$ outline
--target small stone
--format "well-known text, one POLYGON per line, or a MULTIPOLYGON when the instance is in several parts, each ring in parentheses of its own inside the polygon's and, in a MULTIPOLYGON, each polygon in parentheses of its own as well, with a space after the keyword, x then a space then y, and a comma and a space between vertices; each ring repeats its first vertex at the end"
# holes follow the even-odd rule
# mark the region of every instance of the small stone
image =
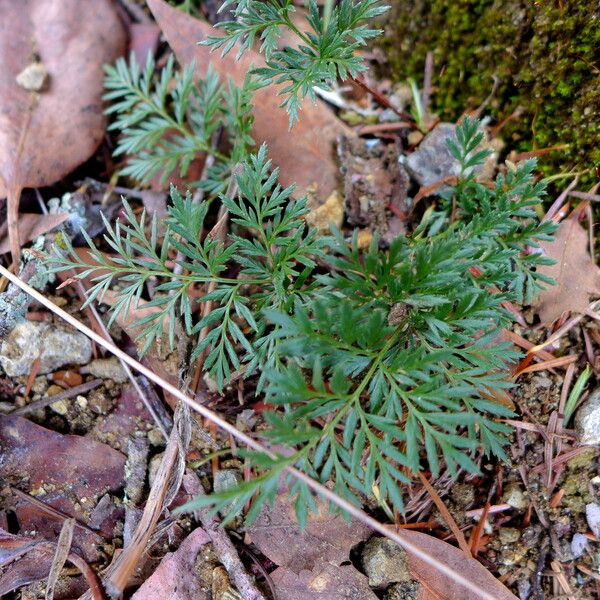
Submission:
POLYGON ((64 391, 64 390, 61 386, 54 384, 53 384, 48 387, 47 392, 46 391, 47 396, 53 396, 58 394, 64 391))
MULTIPOLYGON (((231 489, 242 483, 243 479, 242 473, 237 469, 222 469, 215 472, 213 487, 215 493, 231 489)), ((225 516, 229 511, 231 504, 227 504, 221 512, 222 516, 225 516)))
POLYGON ((469 484, 455 484, 450 491, 451 498, 457 505, 463 509, 471 506, 475 501, 475 489, 473 485, 469 484))
POLYGON ((521 534, 519 530, 515 528, 507 527, 502 527, 499 531, 499 539, 502 545, 506 545, 516 543, 519 539, 521 534))
POLYGON ((128 378, 119 360, 115 357, 109 357, 111 358, 99 359, 94 359, 83 369, 81 371, 92 375, 98 378, 111 380, 117 383, 125 383, 128 378))
POLYGON ((153 446, 165 446, 165 440, 163 436, 159 430, 155 428, 153 428, 148 431, 147 435, 149 443, 153 446))
POLYGON ((307 223, 315 227, 321 233, 329 233, 331 224, 341 228, 344 215, 344 198, 335 190, 323 204, 311 210, 305 217, 307 223))
POLYGON ((593 392, 577 411, 575 421, 575 427, 580 445, 600 445, 600 389, 593 392))
POLYGON ((598 538, 600 538, 600 505, 596 503, 590 503, 585 506, 586 519, 589 526, 593 534, 598 538))
POLYGON ((215 472, 213 487, 215 492, 225 491, 237 486, 243 481, 243 477, 240 471, 236 469, 222 469, 215 472))
POLYGON ((420 594, 420 583, 416 580, 412 580, 407 582, 397 583, 390 586, 387 590, 384 596, 384 600, 415 600, 421 597, 420 594))
POLYGON ((518 510, 525 510, 529 504, 527 498, 523 492, 518 485, 510 485, 506 490, 503 496, 503 502, 509 505, 518 510))
POLYGON ((103 415, 109 412, 113 405, 113 400, 105 392, 100 389, 93 389, 90 393, 88 400, 89 406, 92 411, 97 414, 103 415))
POLYGON ((571 551, 574 559, 580 558, 585 552, 588 545, 588 541, 587 537, 583 534, 579 533, 575 533, 572 539, 571 544, 571 551))
POLYGON ((41 91, 45 88, 48 81, 48 72, 42 63, 38 62, 33 62, 25 67, 16 77, 17 84, 28 91, 33 91, 37 92, 41 91))
MULTIPOLYGON (((460 175, 460 163, 450 153, 447 143, 450 139, 457 144, 456 125, 442 122, 427 134, 416 150, 406 157, 405 165, 413 178, 422 186, 426 186, 452 176, 460 175)), ((486 148, 495 150, 489 142, 483 141, 478 150, 486 148)), ((478 165, 475 169, 476 174, 484 169, 484 165, 478 165)), ((497 158, 497 153, 489 157, 495 162, 497 158)), ((486 164, 486 174, 491 170, 486 164)))
POLYGON ((387 586, 391 583, 404 582, 408 582, 412 580, 409 569, 405 550, 400 547, 393 541, 382 537, 373 537, 366 544, 362 553, 362 562, 364 571, 368 578, 370 586, 379 588, 387 586))
POLYGON ((87 400, 84 396, 80 395, 79 394, 76 398, 75 402, 78 408, 82 410, 86 409, 88 405, 88 401, 87 400))
POLYGON ((0 363, 6 374, 10 377, 28 375, 36 359, 40 357, 39 375, 53 372, 66 365, 85 364, 91 359, 92 348, 90 340, 82 334, 76 331, 71 331, 47 322, 23 321, 16 325, 3 342, 0 348, 0 363))
POLYGON ((421 142, 423 140, 424 136, 422 132, 417 130, 413 130, 408 134, 407 139, 409 146, 415 146, 421 142))
POLYGON ((39 394, 41 395, 45 393, 48 388, 48 378, 44 376, 39 376, 41 377, 36 377, 32 386, 31 391, 35 394, 39 394))
POLYGON ((68 404, 66 400, 62 399, 51 404, 50 407, 54 412, 62 416, 66 416, 68 412, 68 404))

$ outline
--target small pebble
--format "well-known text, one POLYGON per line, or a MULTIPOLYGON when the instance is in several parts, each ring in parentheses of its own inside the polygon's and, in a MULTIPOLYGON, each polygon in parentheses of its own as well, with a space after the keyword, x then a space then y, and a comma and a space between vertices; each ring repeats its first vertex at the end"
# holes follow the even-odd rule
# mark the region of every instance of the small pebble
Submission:
POLYGON ((78 395, 75 400, 76 404, 81 410, 85 410, 87 408, 88 404, 88 403, 87 399, 83 396, 82 395, 78 395))
POLYGON ((586 549, 588 546, 588 541, 587 537, 583 534, 579 533, 575 533, 572 539, 571 544, 571 551, 574 559, 580 558, 584 554, 586 549))
POLYGON ((518 485, 510 485, 506 490, 503 496, 503 502, 507 504, 518 510, 525 510, 529 503, 526 496, 518 485))
POLYGON ((598 538, 600 538, 600 505, 596 503, 588 503, 585 508, 587 522, 594 535, 598 538))
POLYGON ((47 392, 47 396, 53 396, 63 392, 64 390, 61 386, 54 384, 53 384, 48 387, 47 392))
POLYGON ((44 89, 48 81, 48 72, 42 63, 38 62, 33 62, 25 67, 16 77, 17 84, 26 90, 38 92, 44 89))
POLYGON ((117 383, 125 383, 128 378, 119 360, 115 357, 109 357, 111 358, 99 359, 94 359, 80 371, 93 375, 93 376, 98 378, 111 380, 117 383))
POLYGON ((595 390, 584 402, 577 411, 575 421, 576 432, 581 445, 600 445, 600 390, 595 390))
POLYGON ((382 537, 372 537, 366 544, 362 552, 362 562, 364 570, 369 580, 369 585, 373 587, 385 587, 392 583, 412 581, 408 565, 406 551, 400 547, 393 541, 382 537))
POLYGON ((66 416, 68 412, 68 403, 65 399, 61 399, 51 404, 50 407, 54 412, 62 416, 66 416))
POLYGON ((499 539, 502 544, 505 545, 516 543, 520 538, 520 532, 518 529, 509 527, 501 527, 499 531, 499 539))
POLYGON ((151 428, 147 434, 148 440, 152 446, 165 446, 165 440, 163 436, 159 430, 155 428, 151 428))

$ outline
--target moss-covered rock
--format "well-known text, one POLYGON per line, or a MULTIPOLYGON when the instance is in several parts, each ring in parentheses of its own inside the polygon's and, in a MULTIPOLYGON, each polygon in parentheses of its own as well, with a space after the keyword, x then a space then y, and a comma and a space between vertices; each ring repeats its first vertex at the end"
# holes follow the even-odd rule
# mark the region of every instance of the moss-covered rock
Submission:
POLYGON ((600 3, 594 0, 395 0, 385 41, 394 79, 403 80, 410 76, 422 81, 426 53, 432 50, 434 58, 434 87, 433 107, 445 118, 457 118, 465 109, 477 107, 492 90, 494 74, 499 80, 498 88, 487 110, 500 122, 522 106, 522 115, 510 121, 502 133, 510 140, 510 147, 524 150, 539 149, 566 143, 569 147, 545 155, 539 159, 546 171, 584 170, 600 166, 599 134, 600 130, 600 3))

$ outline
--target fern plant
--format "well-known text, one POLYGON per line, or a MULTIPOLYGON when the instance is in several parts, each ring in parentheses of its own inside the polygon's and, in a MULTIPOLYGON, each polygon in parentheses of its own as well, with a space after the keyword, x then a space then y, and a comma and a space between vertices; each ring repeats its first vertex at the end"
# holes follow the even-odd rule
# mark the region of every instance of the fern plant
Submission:
POLYGON ((224 36, 211 36, 203 43, 218 48, 225 54, 238 44, 238 56, 251 47, 258 38, 261 43, 260 49, 265 55, 266 66, 254 69, 253 73, 258 76, 259 86, 278 84, 282 86, 278 93, 284 96, 282 104, 290 115, 290 127, 298 118, 302 99, 308 96, 312 101, 316 100, 315 87, 328 89, 337 78, 355 77, 366 68, 357 51, 369 40, 379 35, 381 31, 370 27, 366 22, 386 12, 389 7, 380 5, 377 0, 343 0, 322 15, 315 0, 308 0, 307 28, 299 27, 292 18, 295 8, 292 0, 268 0, 264 1, 242 0, 226 0, 220 10, 234 6, 234 19, 217 24, 224 30, 224 36), (282 29, 293 34, 298 42, 297 48, 287 45, 280 48, 277 41, 282 29))
MULTIPOLYGON (((442 463, 453 473, 459 467, 476 473, 475 450, 501 457, 508 427, 497 420, 513 413, 493 400, 494 394, 510 385, 505 379, 508 362, 518 355, 496 336, 512 319, 503 302, 528 300, 544 283, 535 268, 548 260, 534 250, 538 241, 550 238, 554 225, 537 221, 534 208, 541 201, 544 185, 533 181, 534 159, 498 176, 494 190, 475 182, 472 169, 488 154, 477 150, 482 138, 478 122, 465 118, 450 149, 463 166, 459 183, 445 193, 448 202, 435 213, 427 211, 412 236, 400 236, 384 251, 375 238, 366 252, 359 249, 356 234, 350 244, 338 230, 322 241, 304 222, 305 200, 289 201, 293 189, 276 185, 277 171, 270 174, 264 146, 244 163, 242 172, 236 175, 239 191, 234 197, 220 196, 236 228, 222 243, 203 232, 208 203, 195 204, 172 188, 172 201, 161 246, 155 219, 138 218, 126 206, 126 224, 108 225, 105 240, 118 256, 109 260, 90 243, 90 260, 76 253, 56 257, 56 270, 78 268, 81 277, 97 272, 89 300, 97 298, 114 283, 120 282, 112 318, 138 301, 150 276, 160 279, 151 305, 161 310, 137 322, 147 343, 162 334, 165 318, 173 331, 175 320, 181 318, 192 337, 208 326, 210 332, 197 342, 195 353, 207 351, 206 367, 221 387, 235 370, 258 375, 265 400, 273 409, 264 413, 272 443, 288 447, 291 452, 271 458, 249 452, 257 477, 237 488, 196 501, 239 510, 254 497, 251 520, 265 500, 273 500, 283 468, 291 464, 323 482, 332 481, 335 492, 356 503, 373 496, 385 507, 402 508, 401 486, 419 469, 427 468, 437 475, 442 463), (188 292, 190 285, 216 283, 215 290, 196 301, 213 301, 215 308, 195 324, 188 292), (173 269, 173 257, 178 251, 184 258, 177 261, 182 270, 173 269)), ((309 490, 302 482, 289 482, 302 523, 313 503, 309 490)))
POLYGON ((164 327, 168 322, 168 338, 173 347, 177 320, 181 318, 189 335, 194 336, 209 326, 211 332, 198 342, 192 354, 192 360, 207 350, 205 365, 220 387, 242 364, 236 345, 246 351, 251 367, 272 364, 274 341, 261 312, 267 306, 288 310, 296 297, 303 299, 312 287, 302 285, 320 253, 322 244, 313 230, 308 230, 302 217, 307 211, 305 200, 289 202, 294 187, 283 188, 277 184, 278 169, 270 171, 271 162, 266 158, 266 147, 262 145, 257 154, 248 158, 242 171, 236 178, 240 194, 232 198, 221 196, 233 222, 245 231, 257 231, 256 238, 230 233, 225 244, 204 232, 204 223, 210 205, 208 201, 195 203, 189 192, 184 196, 171 186, 171 204, 160 235, 156 214, 149 219, 144 210, 138 219, 124 199, 125 222, 113 226, 105 219, 106 233, 103 239, 116 255, 111 258, 96 248, 86 232, 81 231, 90 247, 89 255, 81 258, 65 240, 66 254, 56 257, 55 271, 76 269, 81 277, 93 276, 94 285, 89 289, 87 303, 102 298, 106 291, 118 282, 117 301, 112 308, 111 323, 138 303, 150 278, 158 279, 155 298, 144 306, 160 309, 135 322, 142 353, 146 352, 154 340, 163 335, 164 327), (207 316, 194 324, 189 292, 192 285, 217 283, 216 289, 200 298, 200 302, 211 302, 217 305, 207 316))
POLYGON ((141 69, 132 53, 128 64, 122 57, 114 65, 105 66, 105 100, 112 102, 106 113, 117 116, 108 129, 121 131, 114 156, 126 156, 127 162, 120 175, 129 176, 145 185, 158 174, 162 183, 177 169, 181 177, 185 176, 192 161, 202 153, 214 156, 215 162, 201 182, 204 188, 213 192, 222 191, 233 166, 248 155, 249 149, 254 143, 251 134, 252 121, 252 95, 256 85, 248 76, 241 87, 236 86, 230 79, 225 87, 213 69, 209 68, 204 79, 194 82, 195 68, 193 62, 181 72, 176 72, 172 54, 159 76, 155 76, 156 63, 149 52, 145 68, 141 69), (213 137, 222 126, 232 146, 226 155, 213 148, 213 137))

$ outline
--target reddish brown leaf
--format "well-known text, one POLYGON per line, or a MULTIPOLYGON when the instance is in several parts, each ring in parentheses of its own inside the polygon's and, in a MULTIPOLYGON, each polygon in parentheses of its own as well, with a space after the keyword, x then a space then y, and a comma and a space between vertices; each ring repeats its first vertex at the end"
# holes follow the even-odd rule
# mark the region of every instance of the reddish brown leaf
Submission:
POLYGON ((369 586, 367 578, 352 565, 345 565, 339 566, 321 562, 311 571, 304 570, 298 573, 284 567, 279 567, 270 575, 279 597, 288 600, 321 600, 344 599, 376 600, 377 596, 373 592, 369 586))
POLYGON ((295 516, 294 503, 286 494, 280 494, 272 507, 268 506, 263 509, 257 518, 247 530, 250 541, 256 545, 262 553, 279 566, 286 567, 297 573, 311 570, 322 561, 338 565, 347 560, 352 547, 367 539, 372 533, 368 527, 358 522, 347 523, 341 515, 332 515, 326 502, 318 501, 319 512, 310 515, 305 530, 300 529, 295 516))
MULTIPOLYGON (((294 515, 293 502, 282 492, 277 498, 273 507, 266 507, 248 530, 249 540, 256 545, 264 555, 281 567, 271 575, 281 597, 292 599, 299 598, 321 599, 339 597, 371 598, 367 595, 351 595, 345 591, 360 589, 362 576, 351 566, 345 567, 341 564, 348 560, 350 549, 370 536, 370 530, 363 525, 354 521, 348 526, 342 518, 329 514, 325 503, 318 502, 320 509, 317 515, 310 516, 305 531, 300 530, 294 515), (338 584, 348 586, 337 588, 337 596, 331 594, 337 577, 336 572, 347 568, 350 572, 339 575, 338 584), (328 570, 326 564, 337 566, 334 571, 328 570)), ((477 560, 469 558, 458 548, 429 535, 400 528, 398 535, 434 558, 439 563, 461 574, 482 589, 486 590, 498 600, 516 600, 515 596, 482 565, 477 560)), ((478 596, 422 560, 407 552, 407 558, 412 578, 421 584, 418 600, 480 600, 478 596)))
MULTIPOLYGON (((324 201, 337 187, 338 170, 334 160, 333 150, 337 136, 353 134, 320 101, 313 105, 309 100, 304 102, 299 122, 295 125, 290 135, 287 112, 279 106, 283 98, 277 95, 277 86, 270 86, 255 93, 255 115, 254 137, 258 143, 266 142, 270 150, 269 154, 275 165, 281 168, 280 179, 283 185, 297 184, 300 194, 315 186, 319 197, 324 201)), ((212 52, 206 46, 199 46, 198 42, 220 32, 208 23, 195 19, 171 6, 162 0, 148 0, 148 4, 180 63, 186 65, 195 59, 197 74, 202 77, 210 63, 222 77, 231 76, 239 86, 252 66, 259 67, 265 63, 263 57, 255 51, 248 51, 236 62, 234 49, 225 57, 221 58, 218 52, 212 52)))
MULTIPOLYGON (((136 327, 134 327, 135 322, 149 315, 160 313, 161 311, 160 307, 153 306, 147 307, 148 301, 141 299, 136 304, 132 303, 131 307, 125 312, 121 312, 115 320, 124 331, 134 340, 139 333, 136 327)), ((111 290, 107 290, 102 297, 101 301, 105 304, 112 306, 117 302, 118 298, 117 294, 111 290)), ((167 334, 169 326, 169 318, 163 320, 163 331, 167 334)))
POLYGON ((154 55, 158 47, 160 35, 160 29, 153 23, 132 23, 129 27, 129 51, 133 53, 136 57, 138 64, 144 66, 147 60, 148 54, 154 55))
MULTIPOLYGON (((36 499, 66 516, 75 518, 82 526, 90 520, 99 498, 107 492, 115 492, 123 486, 125 457, 119 452, 106 445, 81 436, 65 435, 46 429, 20 417, 0 416, 0 445, 4 457, 0 464, 0 479, 6 483, 22 487, 25 475, 28 482, 27 492, 34 495, 36 499)), ((63 521, 60 517, 52 518, 33 503, 19 498, 16 514, 22 529, 37 532, 51 541, 57 537, 63 521)), ((98 544, 102 542, 102 535, 111 535, 119 512, 114 506, 102 523, 97 523, 98 534, 81 526, 76 528, 74 548, 80 549, 83 557, 91 563, 99 558, 98 544)))
MULTIPOLYGON (((515 596, 480 563, 474 559, 468 559, 460 549, 434 537, 415 531, 400 529, 397 534, 436 559, 439 564, 449 567, 467 579, 499 600, 517 600, 515 596)), ((468 600, 479 600, 480 596, 442 573, 437 569, 408 552, 407 557, 412 576, 421 583, 418 600, 449 600, 453 599, 468 600)))
MULTIPOLYGON (((69 214, 48 214, 22 213, 18 218, 19 239, 21 243, 26 243, 35 239, 37 236, 42 235, 56 227, 68 219, 69 214)), ((10 243, 7 224, 5 223, 0 228, 0 255, 10 251, 10 243)))
MULTIPOLYGON (((24 551, 15 555, 15 561, 8 565, 4 571, 0 574, 0 597, 4 597, 4 595, 21 587, 46 578, 50 571, 53 559, 54 551, 53 545, 48 543, 29 540, 31 545, 22 547, 24 551)), ((21 541, 26 544, 26 538, 19 536, 10 536, 21 541)), ((2 532, 2 537, 9 534, 2 532)))
POLYGON ((194 567, 197 555, 201 547, 210 541, 208 534, 198 527, 182 543, 176 552, 167 554, 163 559, 153 574, 144 583, 132 597, 132 600, 163 600, 167 598, 171 600, 208 600, 210 596, 205 584, 194 567))
POLYGON ((555 233, 555 239, 550 242, 543 242, 541 246, 545 254, 556 261, 554 265, 541 267, 539 271, 543 274, 554 279, 557 284, 549 287, 540 293, 537 303, 537 308, 542 322, 549 324, 555 321, 566 311, 581 313, 585 312, 590 302, 591 297, 596 297, 600 295, 600 269, 591 258, 588 248, 589 242, 586 230, 574 219, 565 219, 555 233))
POLYGON ((111 62, 123 51, 125 43, 124 30, 111 2, 107 0, 0 0, 0 148, 0 198, 8 197, 8 223, 13 259, 18 262, 20 241, 17 222, 20 193, 23 187, 37 187, 49 185, 67 174, 84 161, 93 153, 103 136, 105 124, 101 101, 104 63, 111 62), (21 73, 33 68, 46 73, 41 85, 23 83, 21 73))
POLYGON ((140 427, 140 423, 147 423, 152 422, 152 417, 148 412, 138 394, 132 386, 128 386, 123 389, 113 410, 107 415, 96 421, 94 426, 88 435, 100 442, 111 438, 113 446, 125 453, 127 449, 129 439, 140 427))

